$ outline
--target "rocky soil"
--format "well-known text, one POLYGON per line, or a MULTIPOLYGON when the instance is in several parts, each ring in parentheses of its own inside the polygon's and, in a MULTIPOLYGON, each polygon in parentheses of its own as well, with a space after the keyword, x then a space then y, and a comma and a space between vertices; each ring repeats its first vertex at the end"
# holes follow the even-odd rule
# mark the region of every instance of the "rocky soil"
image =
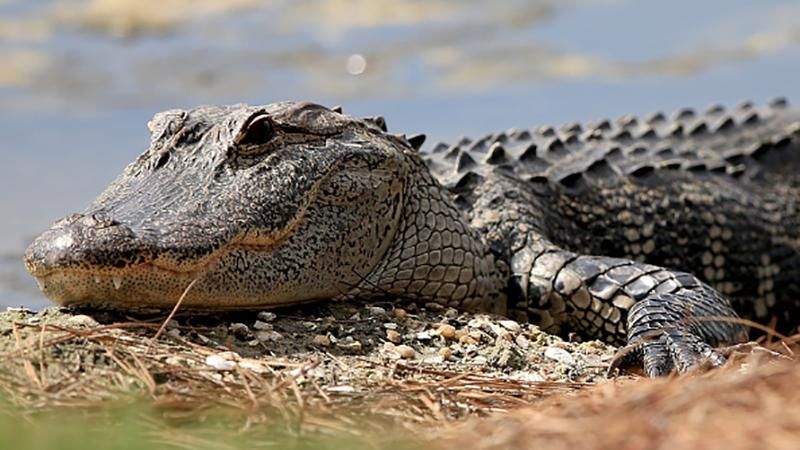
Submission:
POLYGON ((0 314, 0 394, 16 414, 47 410, 60 414, 64 407, 94 411, 109 406, 143 401, 158 411, 163 435, 176 434, 175 422, 204 424, 213 410, 234 425, 231 430, 265 430, 287 436, 343 434, 369 442, 370 448, 573 448, 618 448, 636 440, 632 448, 655 448, 662 442, 691 443, 688 448, 708 448, 707 424, 723 429, 729 423, 742 432, 724 442, 737 443, 795 442, 797 409, 780 400, 796 390, 795 337, 771 349, 750 345, 733 352, 728 367, 705 374, 649 381, 627 374, 610 382, 604 372, 617 349, 596 341, 572 343, 542 332, 535 325, 518 323, 503 317, 466 313, 433 305, 379 303, 331 302, 269 311, 216 314, 179 313, 167 323, 165 312, 132 316, 118 312, 46 308, 37 312, 14 308, 0 314), (770 427, 751 427, 753 410, 772 421, 770 427))
POLYGON ((131 395, 188 402, 224 398, 233 405, 240 397, 255 397, 254 389, 266 394, 257 400, 273 409, 299 411, 309 405, 354 407, 389 416, 410 415, 419 420, 457 418, 500 410, 556 392, 567 392, 606 380, 605 369, 617 349, 597 341, 569 342, 541 331, 537 326, 497 316, 467 313, 434 305, 338 302, 267 311, 224 314, 179 313, 165 325, 165 312, 133 316, 118 312, 79 310, 51 307, 36 312, 14 308, 0 314, 0 357, 5 362, 0 372, 0 385, 16 403, 36 407, 74 402, 126 398, 131 395))

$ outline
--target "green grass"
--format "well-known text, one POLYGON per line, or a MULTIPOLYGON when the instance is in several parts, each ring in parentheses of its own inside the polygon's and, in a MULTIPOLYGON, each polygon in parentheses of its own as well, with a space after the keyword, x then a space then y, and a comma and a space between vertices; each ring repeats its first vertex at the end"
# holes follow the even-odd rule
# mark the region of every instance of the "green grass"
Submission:
POLYGON ((0 405, 0 449, 30 450, 83 450, 196 449, 294 449, 298 450, 351 449, 386 449, 411 450, 421 448, 408 441, 407 434, 398 430, 382 432, 373 429, 366 433, 357 424, 354 428, 358 436, 347 432, 333 432, 297 431, 295 427, 279 421, 246 425, 239 417, 230 416, 221 411, 192 415, 191 419, 177 418, 178 413, 161 411, 143 403, 136 405, 110 409, 65 407, 24 415, 7 404, 0 405))

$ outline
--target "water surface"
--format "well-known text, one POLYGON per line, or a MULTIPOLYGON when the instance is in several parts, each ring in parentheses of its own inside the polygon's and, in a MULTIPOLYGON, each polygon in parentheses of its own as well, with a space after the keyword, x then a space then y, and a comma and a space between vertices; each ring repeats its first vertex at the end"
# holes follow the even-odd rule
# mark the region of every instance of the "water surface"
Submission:
POLYGON ((290 0, 0 0, 0 305, 42 306, 47 303, 21 265, 21 253, 32 238, 60 217, 83 209, 148 143, 145 122, 158 110, 208 103, 261 103, 290 99, 344 105, 346 112, 358 115, 383 115, 394 132, 426 133, 433 142, 509 128, 671 109, 752 99, 761 102, 782 94, 800 103, 800 5, 793 1, 647 1, 601 0, 484 2, 459 0, 398 1, 290 0))

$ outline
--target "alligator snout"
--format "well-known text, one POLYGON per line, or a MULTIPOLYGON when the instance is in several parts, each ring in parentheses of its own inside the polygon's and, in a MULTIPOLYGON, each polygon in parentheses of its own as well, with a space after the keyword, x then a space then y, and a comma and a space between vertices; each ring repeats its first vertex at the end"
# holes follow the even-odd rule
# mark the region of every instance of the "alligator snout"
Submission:
POLYGON ((49 229, 36 238, 26 251, 24 257, 27 268, 34 276, 41 277, 60 270, 91 270, 96 267, 121 268, 140 262, 146 257, 145 242, 137 236, 131 228, 100 213, 93 214, 75 214, 61 219, 49 229))

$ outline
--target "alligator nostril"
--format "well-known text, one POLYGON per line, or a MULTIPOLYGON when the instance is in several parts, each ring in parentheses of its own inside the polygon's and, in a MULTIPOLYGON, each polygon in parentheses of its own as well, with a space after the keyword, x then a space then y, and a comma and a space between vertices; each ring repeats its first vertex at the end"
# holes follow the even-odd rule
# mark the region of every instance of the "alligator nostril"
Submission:
POLYGON ((46 276, 54 270, 100 264, 107 266, 123 267, 135 259, 134 256, 142 254, 139 247, 144 244, 131 227, 117 220, 111 218, 103 211, 97 211, 84 215, 73 215, 61 220, 34 240, 25 252, 25 262, 29 271, 36 276, 46 276))
POLYGON ((101 213, 94 213, 89 217, 87 219, 87 225, 92 227, 99 228, 104 228, 117 226, 122 224, 118 221, 108 217, 101 213))

